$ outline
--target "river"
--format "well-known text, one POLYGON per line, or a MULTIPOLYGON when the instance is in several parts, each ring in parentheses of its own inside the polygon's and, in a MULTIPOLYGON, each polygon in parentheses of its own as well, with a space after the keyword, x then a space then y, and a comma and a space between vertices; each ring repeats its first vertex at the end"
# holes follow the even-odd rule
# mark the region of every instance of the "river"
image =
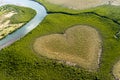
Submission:
POLYGON ((9 4, 20 6, 28 7, 33 9, 37 12, 36 13, 35 17, 26 24, 19 29, 14 32, 10 34, 4 38, 0 40, 0 50, 5 47, 8 46, 18 40, 23 37, 36 27, 41 23, 39 22, 43 22, 42 21, 47 14, 47 13, 44 7, 38 3, 32 0, 0 0, 0 6, 6 5, 9 4))

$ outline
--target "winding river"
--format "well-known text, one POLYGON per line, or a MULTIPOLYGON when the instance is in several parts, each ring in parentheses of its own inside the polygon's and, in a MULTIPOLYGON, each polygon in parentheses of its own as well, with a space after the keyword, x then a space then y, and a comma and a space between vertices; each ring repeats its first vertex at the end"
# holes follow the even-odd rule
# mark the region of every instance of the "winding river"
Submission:
POLYGON ((0 0, 0 6, 6 5, 9 4, 13 4, 14 5, 27 7, 31 8, 35 10, 37 14, 36 13, 35 17, 22 27, 11 34, 10 34, 1 40, 0 41, 0 50, 5 47, 8 46, 18 40, 23 37, 32 30, 36 27, 37 27, 47 14, 47 13, 44 7, 38 3, 32 0, 0 0))

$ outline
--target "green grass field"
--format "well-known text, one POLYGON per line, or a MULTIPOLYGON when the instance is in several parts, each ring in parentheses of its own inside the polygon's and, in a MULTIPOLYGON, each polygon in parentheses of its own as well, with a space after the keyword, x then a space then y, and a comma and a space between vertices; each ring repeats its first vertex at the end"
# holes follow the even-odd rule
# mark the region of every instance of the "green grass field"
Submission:
POLYGON ((60 13, 48 14, 40 25, 23 38, 10 46, 0 51, 0 79, 3 80, 114 80, 114 78, 112 74, 112 69, 114 64, 119 60, 120 56, 120 51, 119 53, 120 47, 119 48, 120 43, 120 40, 115 38, 114 35, 118 32, 120 28, 118 23, 114 22, 113 19, 119 20, 118 19, 120 18, 119 15, 119 6, 112 10, 110 10, 112 6, 110 5, 101 6, 93 9, 79 11, 75 10, 72 11, 72 10, 61 8, 58 6, 45 3, 44 0, 38 0, 40 1, 45 5, 48 11, 55 12, 59 12, 76 13, 80 13, 81 11, 81 14, 75 15, 64 14, 60 13), (33 50, 32 46, 35 39, 41 36, 43 36, 51 34, 55 34, 64 33, 64 31, 73 26, 78 24, 87 25, 91 26, 97 29, 102 38, 103 43, 102 48, 103 46, 103 51, 101 57, 100 67, 97 72, 90 72, 81 67, 77 66, 77 67, 70 66, 60 63, 58 63, 54 60, 43 57, 39 55, 33 50), (98 14, 100 14, 98 15, 92 13, 83 13, 85 12, 94 12, 98 14), (115 12, 118 11, 117 13, 113 14, 110 16, 112 12, 115 12), (106 15, 105 11, 108 10, 107 14, 106 15), (99 15, 105 16, 107 17, 103 17, 99 16, 99 15), (106 9, 106 10, 103 9, 107 8, 106 9))

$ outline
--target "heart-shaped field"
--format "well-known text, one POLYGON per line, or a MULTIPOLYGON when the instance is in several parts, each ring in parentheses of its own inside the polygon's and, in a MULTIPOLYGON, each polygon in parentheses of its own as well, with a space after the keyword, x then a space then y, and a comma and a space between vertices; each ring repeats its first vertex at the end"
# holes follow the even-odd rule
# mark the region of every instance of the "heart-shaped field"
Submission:
POLYGON ((36 39, 33 45, 34 50, 38 53, 43 56, 45 56, 51 59, 55 59, 61 61, 65 61, 66 63, 73 64, 73 63, 87 69, 92 70, 96 70, 98 68, 99 58, 99 57, 101 53, 101 40, 99 35, 97 31, 93 28, 88 26, 82 25, 78 25, 68 29, 64 34, 53 34, 41 37, 36 39))

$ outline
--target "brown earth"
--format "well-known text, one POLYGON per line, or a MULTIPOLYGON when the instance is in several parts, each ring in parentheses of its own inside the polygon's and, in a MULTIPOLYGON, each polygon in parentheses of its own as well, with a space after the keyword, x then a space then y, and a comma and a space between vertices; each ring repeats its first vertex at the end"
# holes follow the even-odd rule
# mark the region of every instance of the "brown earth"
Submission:
POLYGON ((84 68, 91 70, 96 70, 98 68, 100 53, 101 55, 101 40, 99 35, 97 31, 93 28, 88 26, 83 25, 79 25, 68 29, 64 34, 53 34, 41 37, 36 39, 33 45, 34 50, 39 54, 43 56, 45 56, 52 59, 56 59, 60 61, 63 61, 70 64, 78 65, 84 68))
POLYGON ((114 65, 113 70, 113 75, 115 76, 116 80, 118 80, 116 79, 120 80, 120 61, 119 61, 114 65))
MULTIPOLYGON (((109 4, 109 3, 113 4, 111 3, 116 2, 116 0, 46 0, 46 1, 54 4, 61 5, 61 6, 70 8, 75 9, 85 9, 98 6, 105 4, 109 4)), ((118 2, 119 1, 117 1, 117 2, 118 2)))

